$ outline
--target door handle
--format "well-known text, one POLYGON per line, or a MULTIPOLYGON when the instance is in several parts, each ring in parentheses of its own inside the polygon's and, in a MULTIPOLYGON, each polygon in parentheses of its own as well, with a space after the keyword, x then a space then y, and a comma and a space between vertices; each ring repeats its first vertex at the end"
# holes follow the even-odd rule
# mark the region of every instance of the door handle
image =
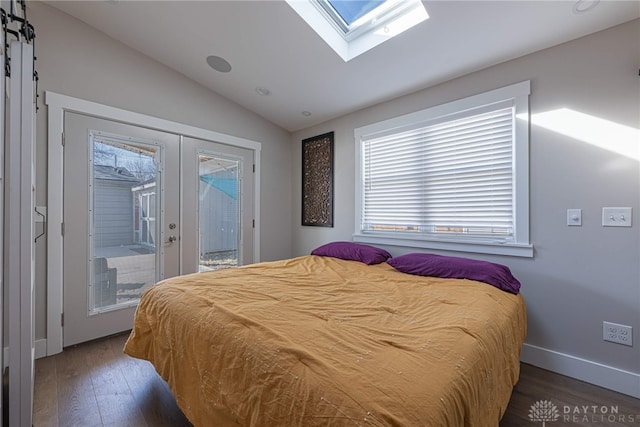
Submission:
POLYGON ((176 241, 177 239, 177 237, 173 235, 171 235, 168 237, 168 241, 165 243, 172 243, 176 241))

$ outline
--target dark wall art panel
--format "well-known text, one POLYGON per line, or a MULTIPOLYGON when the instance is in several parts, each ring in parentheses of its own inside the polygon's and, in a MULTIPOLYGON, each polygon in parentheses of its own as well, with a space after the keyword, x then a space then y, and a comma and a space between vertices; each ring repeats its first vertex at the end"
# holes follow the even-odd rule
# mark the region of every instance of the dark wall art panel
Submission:
POLYGON ((334 186, 333 177, 333 165, 334 131, 325 134, 302 140, 302 226, 314 226, 333 227, 333 190, 334 186))

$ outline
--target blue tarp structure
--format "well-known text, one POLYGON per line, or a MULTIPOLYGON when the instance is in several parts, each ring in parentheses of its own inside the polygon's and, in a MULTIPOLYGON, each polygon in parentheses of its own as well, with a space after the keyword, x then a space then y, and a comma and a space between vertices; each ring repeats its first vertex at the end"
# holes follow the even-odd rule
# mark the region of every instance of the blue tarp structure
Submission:
POLYGON ((210 174, 211 175, 204 175, 200 176, 200 180, 215 188, 224 193, 235 200, 237 200, 238 194, 238 178, 223 178, 215 176, 210 174))

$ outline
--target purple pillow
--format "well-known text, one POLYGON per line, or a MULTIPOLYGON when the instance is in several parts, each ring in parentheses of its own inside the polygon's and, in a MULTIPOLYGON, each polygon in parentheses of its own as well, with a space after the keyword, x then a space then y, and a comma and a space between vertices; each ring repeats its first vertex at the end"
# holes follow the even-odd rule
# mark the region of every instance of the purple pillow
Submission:
POLYGON ((410 274, 433 277, 467 279, 479 281, 492 285, 500 289, 517 295, 521 286, 519 281, 514 278, 509 268, 503 265, 479 260, 422 253, 412 253, 392 258, 387 263, 399 271, 410 274))
POLYGON ((311 253, 312 255, 327 256, 347 260, 359 261, 368 265, 378 264, 383 262, 392 257, 386 250, 367 245, 343 241, 345 242, 334 242, 323 245, 315 249, 311 253))

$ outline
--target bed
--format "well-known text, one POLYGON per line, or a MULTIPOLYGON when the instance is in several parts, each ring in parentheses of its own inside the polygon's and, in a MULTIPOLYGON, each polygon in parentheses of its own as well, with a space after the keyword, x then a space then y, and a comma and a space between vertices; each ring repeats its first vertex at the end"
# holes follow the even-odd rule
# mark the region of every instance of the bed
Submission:
POLYGON ((476 280, 427 277, 399 272, 385 261, 371 266, 357 261, 317 255, 309 255, 296 258, 183 276, 162 281, 144 293, 137 310, 134 327, 124 349, 129 356, 149 360, 170 387, 180 408, 195 426, 491 426, 496 427, 507 406, 519 373, 519 358, 526 331, 525 304, 520 294, 513 294, 476 280))

